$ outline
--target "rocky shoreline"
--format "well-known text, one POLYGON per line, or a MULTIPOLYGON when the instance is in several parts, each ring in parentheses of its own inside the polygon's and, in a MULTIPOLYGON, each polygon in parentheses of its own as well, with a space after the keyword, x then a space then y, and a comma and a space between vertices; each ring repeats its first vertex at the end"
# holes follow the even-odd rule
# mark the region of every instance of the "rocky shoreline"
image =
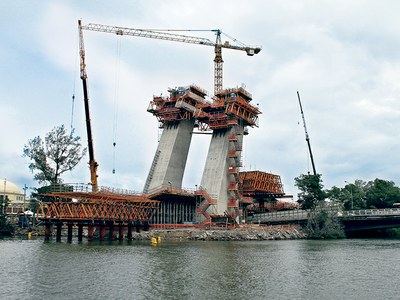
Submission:
MULTIPOLYGON (((192 228, 170 229, 150 229, 149 231, 135 232, 133 233, 132 240, 149 240, 160 237, 163 240, 188 240, 211 241, 243 241, 266 240, 278 240, 301 239, 307 238, 307 236, 300 226, 291 226, 247 226, 232 228, 192 228)), ((40 227, 31 232, 31 236, 44 236, 44 229, 40 227)), ((16 232, 14 236, 23 236, 28 235, 28 229, 23 229, 16 232)))
POLYGON ((279 240, 300 239, 304 239, 307 237, 303 230, 298 226, 271 226, 267 227, 259 226, 261 227, 245 228, 238 227, 240 228, 227 229, 223 228, 203 229, 199 228, 181 229, 163 229, 151 230, 147 232, 136 233, 132 236, 134 240, 146 239, 150 239, 153 237, 159 237, 163 240, 189 240, 212 241, 239 241, 262 240, 279 240))

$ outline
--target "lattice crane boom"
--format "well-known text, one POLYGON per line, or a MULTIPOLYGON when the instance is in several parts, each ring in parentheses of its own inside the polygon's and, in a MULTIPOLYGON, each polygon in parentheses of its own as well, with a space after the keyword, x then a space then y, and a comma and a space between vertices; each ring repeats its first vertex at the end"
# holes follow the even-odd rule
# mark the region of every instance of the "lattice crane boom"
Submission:
POLYGON ((315 176, 317 175, 314 161, 313 154, 311 148, 310 140, 306 125, 306 123, 305 119, 301 102, 299 92, 297 91, 298 100, 302 117, 304 130, 305 132, 305 136, 309 151, 311 161, 313 170, 313 175, 315 176))
POLYGON ((89 162, 89 166, 91 177, 91 181, 93 192, 97 192, 98 187, 97 178, 97 170, 98 164, 95 160, 94 155, 94 151, 92 134, 90 114, 89 105, 89 100, 87 84, 87 78, 85 56, 85 52, 83 34, 82 29, 81 22, 79 19, 78 24, 79 36, 80 58, 80 76, 82 80, 83 87, 84 101, 85 113, 87 134, 88 142, 89 162))
POLYGON ((152 29, 138 29, 104 25, 91 23, 87 25, 81 25, 82 29, 86 30, 117 34, 118 35, 127 35, 148 38, 158 39, 179 42, 202 45, 211 46, 215 47, 214 72, 214 92, 216 92, 223 89, 223 75, 222 66, 223 62, 222 55, 222 48, 245 51, 249 57, 259 53, 261 51, 261 47, 257 46, 248 46, 243 44, 239 45, 230 44, 228 41, 222 43, 221 38, 222 30, 174 30, 152 29), (170 31, 210 31, 216 33, 216 41, 214 42, 207 38, 197 37, 173 33, 170 31))

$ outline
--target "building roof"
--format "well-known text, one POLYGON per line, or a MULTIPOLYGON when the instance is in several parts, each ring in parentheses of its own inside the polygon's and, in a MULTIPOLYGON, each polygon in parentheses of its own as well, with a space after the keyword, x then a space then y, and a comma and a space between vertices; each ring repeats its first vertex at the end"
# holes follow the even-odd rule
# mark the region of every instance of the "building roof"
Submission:
POLYGON ((7 194, 24 194, 20 191, 22 190, 14 183, 8 180, 4 179, 2 180, 0 180, 0 194, 6 193, 7 194))

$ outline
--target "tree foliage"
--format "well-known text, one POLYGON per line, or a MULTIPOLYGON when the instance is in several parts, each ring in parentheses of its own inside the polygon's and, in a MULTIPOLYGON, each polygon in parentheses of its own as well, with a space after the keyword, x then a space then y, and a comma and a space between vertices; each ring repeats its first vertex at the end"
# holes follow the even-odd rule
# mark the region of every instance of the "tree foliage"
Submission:
POLYGON ((327 209, 322 210, 318 210, 314 209, 309 214, 306 229, 307 234, 308 238, 313 239, 330 239, 345 238, 345 233, 343 227, 337 217, 335 211, 327 209))
POLYGON ((7 219, 6 214, 8 203, 9 203, 8 196, 0 195, 0 237, 8 236, 12 235, 14 231, 14 227, 7 219))
POLYGON ((394 182, 376 178, 375 180, 367 182, 361 180, 357 180, 353 183, 348 183, 342 188, 334 186, 329 190, 326 191, 328 198, 332 201, 343 206, 344 210, 359 209, 387 208, 392 207, 394 203, 400 203, 400 188, 395 186, 394 182))
POLYGON ((69 135, 66 131, 64 124, 53 128, 49 133, 47 133, 44 140, 39 136, 29 140, 23 149, 23 155, 33 161, 29 164, 29 168, 32 172, 36 172, 34 179, 40 183, 46 184, 61 183, 62 181, 61 176, 64 172, 72 170, 80 161, 84 156, 86 152, 86 148, 82 149, 82 146, 80 142, 80 137, 73 135, 73 130, 69 135))
POLYGON ((325 200, 326 196, 325 192, 323 190, 323 186, 321 176, 321 174, 313 175, 309 175, 301 174, 300 176, 295 178, 295 185, 299 188, 300 192, 298 196, 298 202, 302 207, 304 209, 312 209, 316 207, 319 203, 325 200))

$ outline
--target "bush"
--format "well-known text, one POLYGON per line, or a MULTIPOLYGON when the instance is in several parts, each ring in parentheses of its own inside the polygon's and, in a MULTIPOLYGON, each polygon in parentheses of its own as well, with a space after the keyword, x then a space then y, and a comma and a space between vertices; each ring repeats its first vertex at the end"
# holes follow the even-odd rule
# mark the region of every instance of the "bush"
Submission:
POLYGON ((0 237, 4 237, 13 235, 14 231, 14 226, 8 222, 8 221, 5 216, 1 214, 0 217, 0 237))
POLYGON ((310 212, 306 228, 306 231, 309 239, 336 239, 345 237, 345 233, 343 228, 341 224, 334 213, 326 210, 314 210, 310 212))

